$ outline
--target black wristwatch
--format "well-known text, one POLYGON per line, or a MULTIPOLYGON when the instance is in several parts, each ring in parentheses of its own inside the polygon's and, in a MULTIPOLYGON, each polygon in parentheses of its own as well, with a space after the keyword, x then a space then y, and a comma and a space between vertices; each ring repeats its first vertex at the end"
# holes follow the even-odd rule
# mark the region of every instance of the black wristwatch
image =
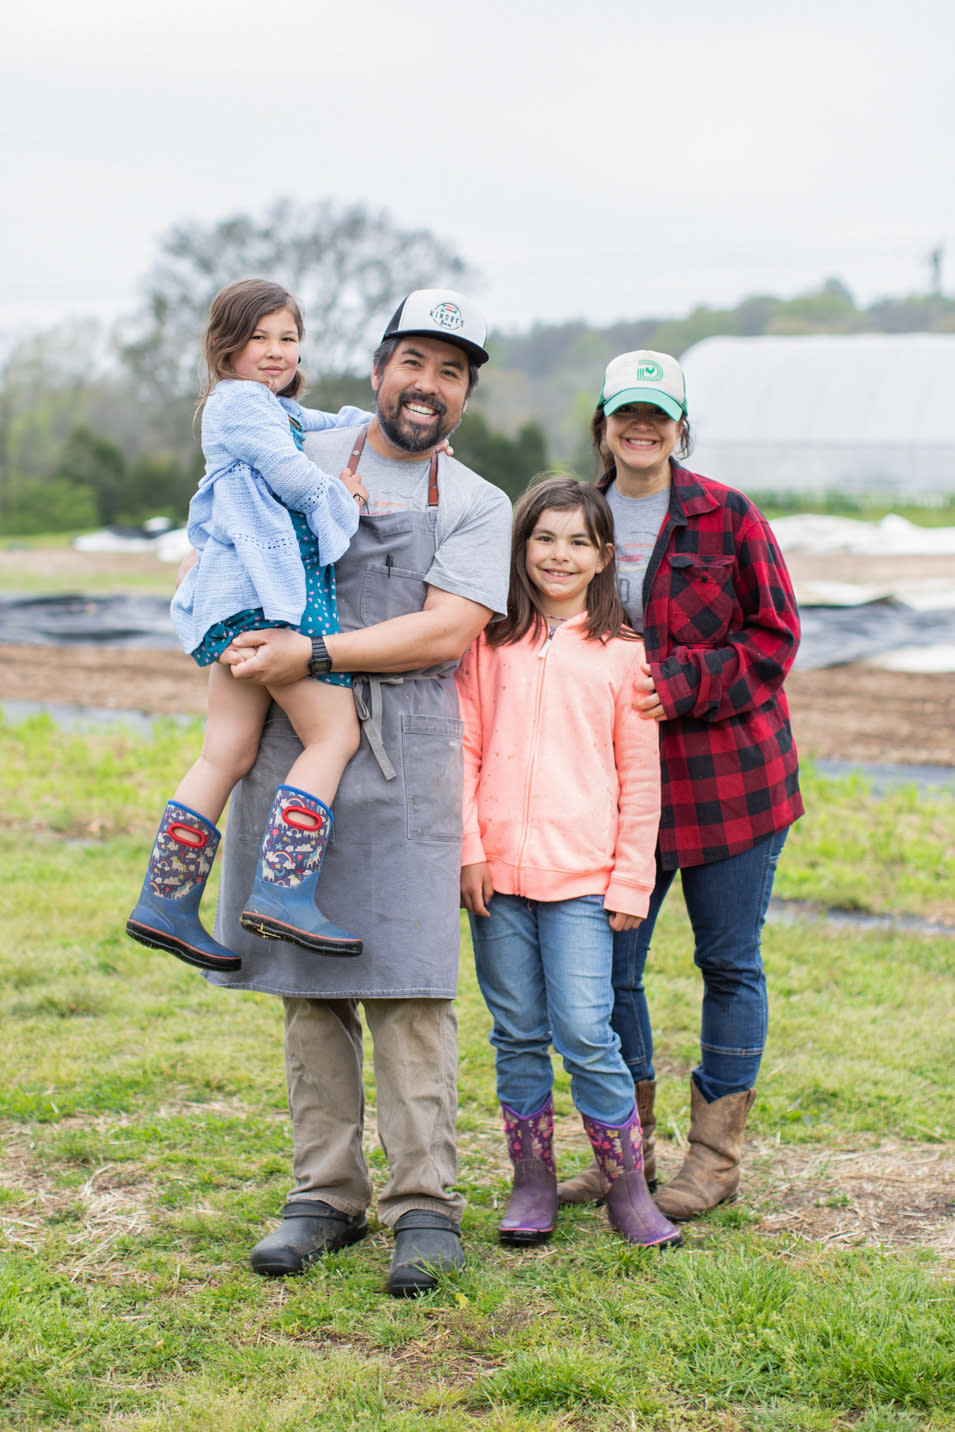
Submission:
POLYGON ((315 635, 310 638, 312 647, 312 656, 308 663, 307 670, 310 677, 317 678, 328 674, 332 668, 332 660, 322 635, 315 635))

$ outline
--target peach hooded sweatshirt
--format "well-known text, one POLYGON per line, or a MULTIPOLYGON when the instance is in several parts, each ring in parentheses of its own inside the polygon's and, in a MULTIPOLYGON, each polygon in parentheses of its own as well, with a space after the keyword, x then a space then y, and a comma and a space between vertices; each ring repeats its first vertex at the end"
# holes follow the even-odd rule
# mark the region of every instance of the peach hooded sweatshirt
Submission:
POLYGON ((517 644, 490 648, 483 633, 465 653, 456 677, 464 726, 464 826, 462 866, 487 860, 495 891, 548 902, 602 893, 606 910, 644 917, 655 880, 655 852, 660 812, 659 730, 656 722, 641 720, 634 709, 634 681, 646 656, 641 640, 586 640, 586 614, 568 619, 551 638, 527 636, 517 644))

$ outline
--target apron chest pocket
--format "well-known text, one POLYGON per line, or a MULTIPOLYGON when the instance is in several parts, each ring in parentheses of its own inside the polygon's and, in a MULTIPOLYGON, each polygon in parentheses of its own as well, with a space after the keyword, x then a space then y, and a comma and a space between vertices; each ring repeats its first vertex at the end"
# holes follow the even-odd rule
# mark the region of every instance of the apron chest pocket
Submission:
POLYGON ((367 626, 423 608, 428 592, 427 585, 422 574, 377 558, 367 564, 362 575, 359 611, 361 622, 367 626))

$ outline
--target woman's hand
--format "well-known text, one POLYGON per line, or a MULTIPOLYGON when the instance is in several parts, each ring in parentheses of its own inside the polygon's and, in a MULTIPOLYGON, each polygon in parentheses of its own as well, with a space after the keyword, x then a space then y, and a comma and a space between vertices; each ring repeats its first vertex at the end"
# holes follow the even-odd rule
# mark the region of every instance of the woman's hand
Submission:
POLYGON ((489 918, 490 911, 487 907, 494 892, 489 868, 487 862, 478 862, 473 864, 463 866, 461 870, 460 888, 461 894, 461 907, 473 914, 489 918))
POLYGON ((219 661, 232 668, 232 675, 239 680, 248 680, 267 687, 287 685, 304 679, 308 673, 308 665, 312 651, 310 639, 299 632, 289 628, 276 628, 250 631, 238 634, 219 657, 219 661))
POLYGON ((642 662, 641 667, 644 676, 634 679, 634 686, 637 693, 633 705, 641 719, 661 722, 668 719, 656 689, 650 665, 642 662))
POLYGON ((610 912, 609 921, 612 931, 617 932, 629 931, 637 928, 642 922, 642 917, 638 917, 620 912, 610 912))

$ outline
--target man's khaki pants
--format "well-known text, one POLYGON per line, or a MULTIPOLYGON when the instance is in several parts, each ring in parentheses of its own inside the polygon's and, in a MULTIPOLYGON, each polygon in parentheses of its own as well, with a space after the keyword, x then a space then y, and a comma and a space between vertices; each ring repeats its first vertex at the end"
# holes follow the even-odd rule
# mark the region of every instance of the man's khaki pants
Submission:
MULTIPOLYGON (((429 1209, 460 1221, 466 1200, 451 1189, 456 1176, 455 1123, 456 1119, 457 1027, 453 1001, 440 999, 366 999, 361 1002, 372 1039, 377 1096, 377 1131, 389 1165, 389 1179, 378 1200, 378 1220, 387 1227, 411 1209, 429 1209)), ((349 1216, 363 1211, 371 1200, 372 1187, 362 1147, 365 1099, 362 1075, 362 1028, 357 1001, 285 998, 286 1071, 294 1144, 294 1198, 320 1199, 349 1216)))

